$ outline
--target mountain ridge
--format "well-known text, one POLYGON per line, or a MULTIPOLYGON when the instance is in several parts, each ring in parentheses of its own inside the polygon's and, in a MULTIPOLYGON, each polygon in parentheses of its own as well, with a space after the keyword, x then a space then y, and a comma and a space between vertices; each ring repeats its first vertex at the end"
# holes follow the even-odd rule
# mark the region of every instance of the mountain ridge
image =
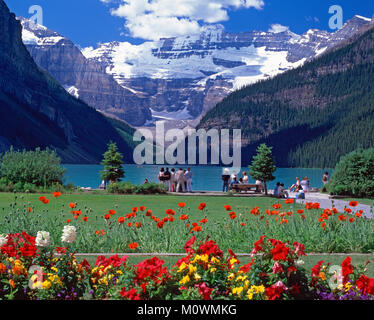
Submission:
MULTIPOLYGON (((107 143, 111 140, 115 141, 123 152, 132 150, 124 141, 116 130, 107 120, 104 116, 91 107, 67 93, 65 89, 44 70, 37 66, 23 43, 21 35, 22 29, 20 22, 15 19, 15 15, 11 13, 4 1, 0 0, 0 117, 2 124, 0 128, 0 152, 7 151, 11 145, 16 149, 33 149, 37 147, 55 149, 65 163, 99 163, 107 147, 107 143)), ((130 161, 130 157, 126 154, 126 158, 130 161)))

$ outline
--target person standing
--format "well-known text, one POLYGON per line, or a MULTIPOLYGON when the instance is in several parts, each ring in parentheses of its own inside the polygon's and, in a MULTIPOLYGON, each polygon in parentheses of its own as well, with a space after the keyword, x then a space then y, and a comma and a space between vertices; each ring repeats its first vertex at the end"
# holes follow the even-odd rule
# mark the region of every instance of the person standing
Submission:
POLYGON ((176 192, 184 192, 185 190, 185 185, 184 172, 182 168, 178 168, 180 169, 175 173, 177 183, 176 192))
POLYGON ((223 192, 228 192, 230 176, 229 171, 229 169, 225 168, 222 175, 223 187, 223 192))
POLYGON ((329 181, 329 173, 327 172, 325 172, 322 179, 323 184, 326 185, 329 181))
POLYGON ((173 168, 172 167, 171 172, 169 183, 169 191, 171 192, 175 192, 176 183, 175 182, 175 169, 173 168))
POLYGON ((186 172, 184 173, 184 177, 186 181, 186 186, 187 192, 192 192, 192 177, 193 175, 191 171, 190 167, 188 167, 186 172))
POLYGON ((164 168, 161 168, 158 174, 158 180, 161 181, 159 182, 163 184, 164 182, 164 170, 165 172, 164 168))
POLYGON ((170 184, 171 174, 169 170, 169 168, 166 168, 165 172, 164 173, 164 184, 168 186, 168 188, 170 188, 170 184))

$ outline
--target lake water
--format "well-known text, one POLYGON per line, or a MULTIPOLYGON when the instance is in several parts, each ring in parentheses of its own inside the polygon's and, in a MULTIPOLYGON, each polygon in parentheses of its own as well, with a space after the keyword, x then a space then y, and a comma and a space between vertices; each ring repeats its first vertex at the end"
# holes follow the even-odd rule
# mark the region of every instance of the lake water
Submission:
MULTIPOLYGON (((104 167, 100 165, 63 165, 66 169, 65 178, 65 183, 72 183, 76 186, 85 187, 98 188, 100 184, 100 171, 104 167)), ((286 188, 290 187, 294 183, 296 177, 302 178, 306 176, 309 178, 311 187, 320 188, 322 184, 321 180, 324 172, 327 171, 332 175, 332 169, 312 169, 290 168, 279 168, 275 173, 276 180, 269 183, 269 189, 273 189, 277 181, 284 183, 286 188)), ((221 182, 222 167, 214 166, 190 166, 193 173, 193 190, 200 191, 222 191, 222 180, 221 182)), ((151 165, 140 166, 134 165, 124 165, 125 177, 122 181, 128 181, 134 184, 142 184, 146 178, 151 182, 158 182, 157 177, 160 167, 161 166, 151 165)), ((248 168, 242 168, 242 171, 248 171, 248 168)), ((255 182, 250 180, 250 183, 255 182)))

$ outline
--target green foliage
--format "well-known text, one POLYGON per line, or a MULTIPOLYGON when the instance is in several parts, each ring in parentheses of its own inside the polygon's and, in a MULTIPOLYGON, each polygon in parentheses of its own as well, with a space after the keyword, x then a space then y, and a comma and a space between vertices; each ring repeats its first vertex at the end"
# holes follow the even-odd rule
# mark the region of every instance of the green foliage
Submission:
POLYGON ((101 173, 101 178, 106 181, 116 182, 121 180, 124 176, 123 162, 123 158, 122 154, 118 152, 117 144, 111 141, 108 145, 108 150, 104 154, 104 158, 101 164, 104 165, 104 169, 101 173))
POLYGON ((257 154, 253 158, 252 164, 253 165, 249 166, 250 170, 249 173, 253 179, 262 181, 264 184, 265 193, 267 194, 267 187, 266 182, 274 180, 276 178, 272 175, 277 169, 274 162, 272 154, 272 147, 270 147, 265 144, 260 144, 257 149, 257 154))
POLYGON ((141 185, 134 185, 129 182, 117 182, 110 184, 107 188, 108 193, 119 194, 164 194, 168 191, 168 187, 162 184, 150 183, 145 184, 141 185))
POLYGON ((338 195, 344 195, 360 197, 374 197, 374 148, 365 150, 361 148, 341 158, 335 169, 330 182, 327 186, 327 189, 330 193, 338 195))
POLYGON ((242 137, 251 142, 243 149, 243 163, 248 163, 248 159, 255 154, 257 145, 263 142, 274 147, 273 153, 278 166, 295 167, 333 168, 341 156, 353 151, 359 146, 366 148, 374 147, 374 81, 374 29, 371 29, 353 42, 335 51, 330 52, 296 69, 291 70, 273 78, 244 88, 231 94, 205 115, 199 126, 208 130, 210 124, 242 129, 242 137))
POLYGON ((43 150, 38 148, 34 151, 16 151, 12 149, 1 156, 0 171, 1 178, 0 185, 0 190, 7 191, 17 191, 34 190, 38 187, 50 187, 56 184, 62 184, 63 177, 65 170, 61 166, 61 161, 55 151, 49 149, 43 150))

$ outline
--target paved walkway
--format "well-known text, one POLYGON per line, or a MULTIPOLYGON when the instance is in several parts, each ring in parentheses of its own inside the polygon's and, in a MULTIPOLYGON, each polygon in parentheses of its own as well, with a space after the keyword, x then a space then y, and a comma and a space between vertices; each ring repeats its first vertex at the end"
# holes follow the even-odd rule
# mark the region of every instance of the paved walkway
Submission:
MULTIPOLYGON (((339 211, 339 212, 343 212, 345 207, 349 207, 349 201, 338 199, 334 199, 329 197, 331 196, 325 194, 319 193, 308 193, 306 194, 306 198, 305 200, 301 200, 297 199, 296 202, 298 203, 315 202, 319 202, 321 206, 321 208, 326 209, 331 209, 332 206, 336 207, 339 211)), ((354 208, 356 211, 361 210, 364 212, 366 217, 371 218, 373 217, 374 213, 374 208, 368 205, 362 204, 360 204, 354 208)), ((294 195, 290 195, 290 197, 295 197, 294 195)))

